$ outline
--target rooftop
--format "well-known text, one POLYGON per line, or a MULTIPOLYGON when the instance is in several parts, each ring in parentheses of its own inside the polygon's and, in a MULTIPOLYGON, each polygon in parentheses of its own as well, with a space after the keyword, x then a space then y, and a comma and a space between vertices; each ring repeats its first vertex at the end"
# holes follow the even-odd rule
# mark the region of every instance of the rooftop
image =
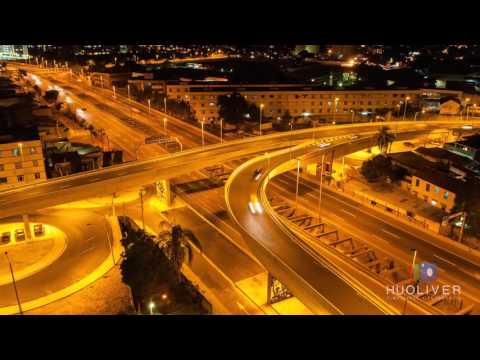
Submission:
POLYGON ((442 160, 446 160, 453 164, 461 167, 465 167, 471 163, 471 160, 459 155, 453 153, 445 149, 437 147, 433 148, 420 147, 415 150, 417 154, 428 156, 437 159, 442 160))
POLYGON ((465 139, 457 142, 459 144, 477 149, 480 149, 480 134, 476 134, 474 135, 465 137, 465 139))
POLYGON ((39 136, 38 129, 35 127, 22 128, 18 127, 19 128, 11 128, 7 130, 0 131, 0 144, 12 143, 13 142, 28 141, 39 140, 39 136))
POLYGON ((421 156, 412 152, 401 152, 388 155, 392 160, 399 165, 408 168, 411 174, 440 187, 456 193, 458 193, 464 185, 464 182, 453 177, 452 177, 446 172, 440 170, 438 164, 427 160, 421 156))

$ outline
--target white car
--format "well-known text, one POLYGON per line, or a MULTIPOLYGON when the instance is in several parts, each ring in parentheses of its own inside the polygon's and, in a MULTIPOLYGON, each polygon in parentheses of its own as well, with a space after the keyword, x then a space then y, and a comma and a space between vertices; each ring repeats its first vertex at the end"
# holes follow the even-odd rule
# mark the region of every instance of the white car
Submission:
POLYGON ((259 214, 263 213, 263 209, 256 195, 254 194, 252 194, 250 198, 251 198, 251 200, 248 205, 251 213, 254 214, 259 214))

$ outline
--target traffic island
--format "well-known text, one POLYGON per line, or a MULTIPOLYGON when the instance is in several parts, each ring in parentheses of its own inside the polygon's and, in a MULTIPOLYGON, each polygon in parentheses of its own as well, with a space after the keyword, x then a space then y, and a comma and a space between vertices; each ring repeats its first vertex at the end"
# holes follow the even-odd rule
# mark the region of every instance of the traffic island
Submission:
MULTIPOLYGON (((59 229, 50 225, 44 225, 44 234, 37 236, 30 240, 25 240, 11 239, 9 243, 0 245, 1 252, 7 252, 15 275, 15 280, 19 281, 31 276, 45 268, 57 260, 62 255, 66 248, 66 235, 59 229)), ((8 284, 12 282, 12 278, 7 258, 1 254, 0 259, 0 285, 8 284)), ((23 223, 0 224, 0 232, 5 233, 14 229, 18 229, 23 228, 23 223)))

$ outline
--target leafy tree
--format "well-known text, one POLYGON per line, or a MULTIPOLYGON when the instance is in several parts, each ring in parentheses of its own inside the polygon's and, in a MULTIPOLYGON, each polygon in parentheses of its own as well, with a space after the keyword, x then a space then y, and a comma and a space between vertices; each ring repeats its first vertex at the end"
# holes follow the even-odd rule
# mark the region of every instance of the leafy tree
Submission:
POLYGON ((289 124, 293 119, 293 118, 290 113, 289 110, 286 110, 282 116, 282 121, 285 123, 289 124))
POLYGON ((50 90, 46 91, 44 98, 48 103, 53 103, 57 101, 59 93, 57 90, 50 90))
POLYGON ((191 244, 192 242, 197 248, 202 249, 201 244, 191 230, 184 229, 179 225, 173 225, 169 231, 165 231, 159 234, 159 239, 162 245, 163 250, 171 262, 178 278, 180 278, 181 268, 184 263, 190 264, 193 258, 193 248, 191 244))
POLYGON ((470 226, 470 230, 475 236, 480 237, 480 185, 478 181, 471 179, 469 179, 456 194, 454 207, 453 212, 463 211, 467 212, 467 216, 466 223, 470 226))
POLYGON ((383 154, 388 152, 391 145, 395 139, 395 135, 389 132, 389 128, 385 126, 382 126, 377 135, 377 144, 383 154))
POLYGON ((382 176, 382 172, 377 168, 373 162, 373 160, 368 160, 363 163, 361 168, 360 171, 362 175, 366 178, 368 182, 374 182, 378 181, 381 177, 382 176))
POLYGON ((176 275, 173 267, 159 245, 154 241, 154 237, 146 234, 143 230, 137 230, 129 229, 126 236, 122 239, 122 243, 126 245, 124 253, 122 255, 123 260, 120 266, 122 281, 131 288, 136 309, 139 309, 141 301, 151 295, 155 290, 156 286, 160 283, 172 284, 172 280, 176 279, 176 275))
POLYGON ((378 155, 372 159, 367 161, 363 163, 360 171, 362 175, 366 178, 368 182, 374 182, 382 179, 389 178, 393 182, 403 179, 406 174, 406 170, 403 168, 392 164, 391 159, 384 155, 378 155))
POLYGON ((220 117, 225 119, 226 122, 233 124, 237 124, 241 123, 245 120, 258 121, 259 113, 258 107, 254 104, 249 104, 245 98, 240 94, 236 92, 226 95, 221 95, 218 99, 219 113, 220 117))

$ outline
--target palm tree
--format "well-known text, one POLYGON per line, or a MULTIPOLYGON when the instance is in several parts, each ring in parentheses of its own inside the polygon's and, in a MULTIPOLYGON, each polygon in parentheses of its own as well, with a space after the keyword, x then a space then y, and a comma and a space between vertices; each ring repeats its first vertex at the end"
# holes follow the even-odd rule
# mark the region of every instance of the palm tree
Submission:
POLYGON ((380 149, 381 153, 388 153, 390 148, 392 144, 395 139, 395 135, 389 132, 390 129, 386 126, 382 126, 379 131, 378 135, 377 136, 377 144, 380 149))
POLYGON ((190 229, 184 229, 179 225, 169 226, 170 228, 169 230, 161 232, 158 237, 164 252, 171 262, 179 278, 181 273, 180 272, 181 268, 184 263, 191 264, 193 257, 193 248, 192 244, 202 252, 202 245, 190 229))

